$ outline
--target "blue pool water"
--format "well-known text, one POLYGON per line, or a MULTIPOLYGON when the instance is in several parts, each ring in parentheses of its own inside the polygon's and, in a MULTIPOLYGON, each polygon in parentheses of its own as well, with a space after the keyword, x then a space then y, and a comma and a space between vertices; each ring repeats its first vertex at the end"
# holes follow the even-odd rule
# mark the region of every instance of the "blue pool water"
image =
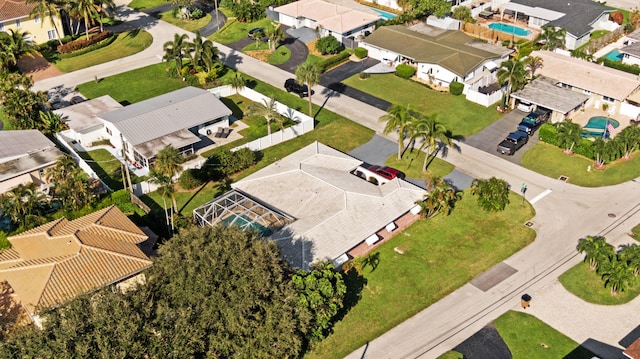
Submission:
POLYGON ((373 10, 379 13, 385 20, 389 20, 394 18, 398 16, 397 15, 386 11, 371 7, 369 7, 373 10))
POLYGON ((501 23, 493 23, 489 25, 489 28, 499 31, 504 32, 509 34, 513 34, 517 36, 523 36, 521 37, 527 36, 531 34, 531 30, 525 29, 515 26, 509 24, 501 23))
POLYGON ((606 54, 605 57, 606 58, 613 61, 622 61, 622 59, 624 55, 621 53, 620 53, 618 49, 614 49, 614 50, 606 54))
MULTIPOLYGON (((619 122, 614 119, 603 116, 596 116, 589 119, 588 123, 583 127, 584 131, 582 133, 582 137, 602 137, 607 123, 608 121, 615 128, 619 128, 619 122)), ((606 137, 609 138, 609 133, 607 133, 606 137)))

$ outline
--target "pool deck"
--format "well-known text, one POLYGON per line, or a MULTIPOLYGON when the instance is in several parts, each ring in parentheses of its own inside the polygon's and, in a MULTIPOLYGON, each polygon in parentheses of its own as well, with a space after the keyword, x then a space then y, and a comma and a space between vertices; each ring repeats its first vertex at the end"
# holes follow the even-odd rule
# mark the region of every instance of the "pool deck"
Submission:
MULTIPOLYGON (((511 16, 507 15, 501 20, 499 15, 494 15, 494 18, 490 19, 484 19, 480 18, 476 19, 478 24, 488 28, 490 24, 497 23, 503 23, 507 25, 515 26, 530 31, 530 35, 525 36, 514 35, 520 38, 524 38, 530 40, 534 40, 541 33, 541 29, 532 28, 528 26, 528 23, 520 20, 514 22, 511 16)), ((507 31, 503 33, 509 34, 507 31)), ((499 31, 498 29, 494 31, 499 31)))
POLYGON ((630 124, 630 120, 628 116, 614 115, 610 115, 608 112, 601 109, 595 109, 591 107, 582 112, 582 111, 577 112, 575 116, 571 119, 576 123, 583 127, 586 125, 590 118, 598 116, 607 116, 619 122, 619 127, 614 129, 610 134, 612 137, 618 134, 619 132, 630 124))
POLYGON ((615 49, 619 49, 625 46, 623 43, 629 39, 624 36, 623 36, 615 42, 607 45, 601 49, 597 51, 594 55, 594 58, 598 58, 604 56, 615 49))

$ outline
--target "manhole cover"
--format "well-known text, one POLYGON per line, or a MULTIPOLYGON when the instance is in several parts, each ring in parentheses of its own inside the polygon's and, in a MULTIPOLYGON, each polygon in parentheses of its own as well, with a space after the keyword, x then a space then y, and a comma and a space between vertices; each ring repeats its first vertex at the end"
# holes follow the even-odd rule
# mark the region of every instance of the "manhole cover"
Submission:
POLYGON ((524 225, 528 227, 532 227, 534 224, 533 222, 529 221, 524 224, 524 225))
POLYGON ((558 178, 558 179, 564 182, 566 182, 568 180, 568 176, 565 176, 563 175, 558 178))
POLYGON ((613 218, 617 217, 616 216, 614 213, 610 213, 609 212, 608 217, 613 218))

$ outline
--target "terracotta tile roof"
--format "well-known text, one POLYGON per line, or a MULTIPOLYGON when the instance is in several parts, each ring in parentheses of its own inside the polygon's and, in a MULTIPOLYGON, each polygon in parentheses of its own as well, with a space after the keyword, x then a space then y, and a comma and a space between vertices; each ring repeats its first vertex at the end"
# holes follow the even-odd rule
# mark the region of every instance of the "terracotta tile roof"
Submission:
POLYGON ((25 0, 0 0, 0 21, 3 21, 21 18, 28 17, 31 11, 36 5, 27 5, 25 0))
POLYGON ((34 313, 40 309, 54 306, 70 299, 77 295, 121 280, 136 274, 151 265, 151 261, 137 246, 149 238, 119 210, 115 205, 71 221, 62 218, 9 238, 13 248, 0 253, 0 277, 10 283, 22 304, 29 312, 34 313))
POLYGON ((630 345, 623 352, 623 354, 629 358, 636 359, 640 359, 640 339, 638 339, 635 341, 630 345))

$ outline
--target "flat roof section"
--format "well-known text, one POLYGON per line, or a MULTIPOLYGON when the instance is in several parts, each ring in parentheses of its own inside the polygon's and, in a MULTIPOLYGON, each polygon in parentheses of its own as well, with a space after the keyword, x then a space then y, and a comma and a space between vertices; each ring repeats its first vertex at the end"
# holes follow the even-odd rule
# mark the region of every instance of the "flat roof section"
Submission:
POLYGON ((512 97, 524 102, 531 103, 565 114, 585 103, 589 98, 589 96, 557 86, 549 82, 548 78, 540 77, 528 84, 522 89, 510 95, 512 97))

